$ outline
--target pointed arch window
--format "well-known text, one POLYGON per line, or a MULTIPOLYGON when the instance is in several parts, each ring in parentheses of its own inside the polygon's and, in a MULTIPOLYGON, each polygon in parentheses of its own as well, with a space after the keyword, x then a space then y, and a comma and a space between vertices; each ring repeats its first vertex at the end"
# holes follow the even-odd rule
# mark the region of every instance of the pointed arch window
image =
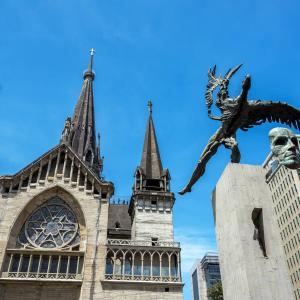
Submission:
POLYGON ((65 249, 73 249, 78 247, 80 242, 79 226, 75 215, 70 207, 66 203, 66 202, 59 197, 55 196, 48 200, 40 206, 29 216, 24 224, 18 237, 17 246, 20 248, 28 248, 65 249))

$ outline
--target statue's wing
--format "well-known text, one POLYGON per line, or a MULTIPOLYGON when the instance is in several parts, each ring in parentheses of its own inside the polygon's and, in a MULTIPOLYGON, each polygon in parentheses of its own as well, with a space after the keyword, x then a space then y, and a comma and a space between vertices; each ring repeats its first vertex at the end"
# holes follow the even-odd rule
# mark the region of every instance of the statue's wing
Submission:
POLYGON ((242 64, 240 64, 233 68, 230 68, 227 72, 224 77, 224 81, 229 81, 232 76, 241 68, 242 64))
POLYGON ((254 101, 249 101, 247 107, 245 107, 247 113, 243 119, 240 128, 245 131, 246 131, 256 125, 259 125, 267 121, 270 122, 278 122, 287 125, 291 127, 295 127, 296 129, 300 129, 300 111, 294 107, 286 103, 281 102, 263 101, 258 100, 254 101))
POLYGON ((230 78, 241 68, 242 64, 239 65, 233 68, 230 68, 225 75, 224 78, 220 77, 216 78, 215 74, 216 72, 216 65, 211 69, 209 69, 208 74, 208 82, 206 92, 205 94, 206 104, 208 112, 208 116, 212 119, 221 121, 223 117, 217 117, 212 115, 211 112, 211 107, 213 103, 213 92, 217 87, 221 85, 227 87, 229 83, 230 78))
POLYGON ((215 90, 219 83, 219 82, 217 78, 215 78, 216 66, 216 65, 211 69, 209 69, 208 74, 208 81, 207 88, 205 96, 206 101, 206 105, 209 112, 210 114, 212 103, 213 105, 213 94, 214 88, 215 90))
POLYGON ((207 145, 202 153, 200 158, 194 171, 188 183, 188 184, 178 193, 182 195, 187 192, 191 192, 191 188, 198 179, 204 174, 207 162, 208 162, 213 155, 217 152, 218 148, 222 143, 222 129, 220 128, 210 139, 207 145))

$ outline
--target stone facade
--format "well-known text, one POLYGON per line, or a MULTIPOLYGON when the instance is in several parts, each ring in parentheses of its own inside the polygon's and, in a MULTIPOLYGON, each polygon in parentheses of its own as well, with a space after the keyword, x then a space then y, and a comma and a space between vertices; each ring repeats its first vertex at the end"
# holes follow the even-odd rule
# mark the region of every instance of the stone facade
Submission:
MULTIPOLYGON (((144 221, 139 208, 135 206, 135 201, 131 200, 131 206, 111 207, 111 198, 114 192, 113 183, 106 181, 101 177, 102 165, 99 146, 96 146, 93 110, 93 96, 92 83, 94 76, 91 57, 89 67, 84 76, 84 85, 72 118, 67 119, 60 144, 14 175, 0 177, 0 263, 1 267, 0 286, 0 300, 17 299, 45 300, 56 299, 76 300, 97 299, 182 299, 182 285, 180 266, 180 244, 173 241, 172 207, 174 200, 173 194, 166 191, 172 201, 172 206, 163 204, 163 209, 151 210, 151 223, 154 227, 139 228, 149 221, 146 213, 144 221), (167 230, 165 236, 160 228, 158 231, 151 229, 158 228, 165 222, 167 230), (130 238, 136 236, 136 232, 143 232, 138 239, 130 238), (154 234, 159 240, 150 240, 154 234), (126 222, 117 219, 125 216, 126 222), (132 221, 135 225, 131 228, 132 221)), ((161 203, 167 203, 165 199, 161 203)))
POLYGON ((0 295, 0 299, 13 300, 19 299, 26 300, 34 300, 41 299, 45 300, 62 299, 62 298, 66 300, 80 299, 80 286, 66 284, 48 283, 47 284, 35 283, 25 284, 27 283, 12 283, 1 284, 0 287, 1 290, 0 295))
MULTIPOLYGON (((167 283, 160 284, 148 282, 139 282, 135 283, 123 282, 111 282, 105 281, 105 262, 107 246, 107 221, 109 201, 108 203, 109 194, 106 199, 87 194, 86 191, 81 191, 76 187, 64 184, 62 179, 49 182, 44 182, 42 186, 38 185, 25 191, 21 191, 15 194, 4 194, 0 203, 1 219, 0 227, 1 263, 2 266, 6 254, 6 250, 12 248, 21 227, 30 213, 39 205, 54 195, 59 195, 70 205, 80 218, 80 229, 82 241, 80 248, 84 253, 84 270, 82 276, 82 280, 59 280, 35 279, 34 280, 18 278, 1 278, 0 299, 71 299, 167 299, 182 299, 182 290, 181 285, 177 285, 173 286, 167 283), (164 291, 169 287, 169 292, 164 291)), ((44 254, 51 254, 51 251, 44 254)))
POLYGON ((172 211, 174 200, 172 194, 166 195, 166 193, 156 192, 149 192, 147 196, 143 195, 136 196, 134 208, 134 216, 132 228, 132 238, 138 240, 142 240, 146 239, 151 240, 151 238, 157 238, 158 240, 173 241, 174 238, 173 233, 173 216, 172 211))

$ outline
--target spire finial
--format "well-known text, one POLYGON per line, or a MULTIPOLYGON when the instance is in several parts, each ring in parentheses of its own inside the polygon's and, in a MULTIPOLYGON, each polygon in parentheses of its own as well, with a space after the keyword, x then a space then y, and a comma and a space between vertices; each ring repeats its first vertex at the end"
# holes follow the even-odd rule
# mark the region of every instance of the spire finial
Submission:
POLYGON ((153 104, 152 106, 152 102, 153 101, 149 100, 147 106, 148 106, 149 114, 152 114, 152 108, 153 104))
POLYGON ((94 48, 91 48, 90 51, 90 55, 93 56, 96 51, 94 48))
POLYGON ((96 52, 94 48, 91 48, 90 51, 90 60, 88 68, 88 71, 92 72, 93 62, 93 57, 95 52, 96 52))
POLYGON ((88 68, 85 72, 84 75, 84 79, 88 77, 89 75, 93 80, 95 75, 95 73, 94 75, 93 68, 93 61, 94 53, 96 52, 94 48, 91 48, 90 51, 90 58, 88 66, 88 68))

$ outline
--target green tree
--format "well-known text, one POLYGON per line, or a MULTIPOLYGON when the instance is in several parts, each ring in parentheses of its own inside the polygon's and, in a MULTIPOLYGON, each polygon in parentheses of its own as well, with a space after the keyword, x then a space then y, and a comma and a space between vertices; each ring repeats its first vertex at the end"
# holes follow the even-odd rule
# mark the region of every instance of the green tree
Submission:
POLYGON ((217 280, 208 290, 208 296, 213 300, 221 300, 225 299, 223 297, 222 283, 221 280, 217 280))

